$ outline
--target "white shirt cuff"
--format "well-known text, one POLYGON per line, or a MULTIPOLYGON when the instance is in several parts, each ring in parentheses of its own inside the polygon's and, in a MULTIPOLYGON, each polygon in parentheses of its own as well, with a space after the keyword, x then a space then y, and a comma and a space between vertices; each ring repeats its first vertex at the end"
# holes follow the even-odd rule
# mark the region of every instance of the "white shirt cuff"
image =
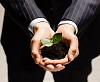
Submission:
POLYGON ((76 24, 72 21, 67 20, 65 21, 60 21, 60 24, 59 22, 58 26, 64 24, 68 24, 72 25, 75 29, 75 34, 79 33, 78 32, 78 29, 76 24))
POLYGON ((28 30, 32 32, 34 35, 33 29, 35 25, 36 24, 40 22, 47 22, 48 24, 48 21, 44 18, 37 18, 33 20, 30 24, 28 28, 28 30))

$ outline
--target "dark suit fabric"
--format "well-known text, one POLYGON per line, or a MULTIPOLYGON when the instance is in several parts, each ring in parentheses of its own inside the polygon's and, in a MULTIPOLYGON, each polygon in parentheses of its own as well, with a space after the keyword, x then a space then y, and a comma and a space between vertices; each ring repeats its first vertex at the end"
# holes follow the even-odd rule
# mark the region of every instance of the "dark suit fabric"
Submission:
POLYGON ((9 82, 42 82, 44 75, 45 71, 37 65, 35 64, 33 59, 31 57, 30 44, 30 40, 27 35, 24 31, 21 30, 23 29, 18 28, 18 27, 6 14, 5 16, 3 28, 3 30, 1 42, 4 48, 5 53, 7 57, 8 69, 9 82), (8 28, 10 27, 11 29, 8 28))
POLYGON ((77 24, 79 31, 77 35, 79 39, 79 49, 80 53, 78 57, 72 62, 68 65, 65 66, 67 67, 63 70, 62 71, 53 73, 54 78, 55 82, 87 82, 87 76, 90 74, 91 70, 91 60, 96 57, 100 54, 100 7, 100 0, 34 0, 1 0, 1 4, 4 6, 5 10, 5 14, 2 34, 1 41, 7 57, 8 69, 9 82, 42 82, 45 72, 42 68, 35 64, 33 59, 31 57, 30 42, 31 38, 30 33, 28 30, 28 26, 33 19, 40 17, 44 17, 50 22, 51 26, 56 25, 58 24, 60 20, 71 20, 77 24))

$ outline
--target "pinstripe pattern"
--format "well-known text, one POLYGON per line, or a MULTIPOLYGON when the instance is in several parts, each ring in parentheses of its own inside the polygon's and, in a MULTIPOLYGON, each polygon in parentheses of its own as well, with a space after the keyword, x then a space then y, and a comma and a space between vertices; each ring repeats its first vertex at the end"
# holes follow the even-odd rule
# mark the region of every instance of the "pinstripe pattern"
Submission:
MULTIPOLYGON (((77 25, 80 30, 84 25, 87 24, 91 21, 92 16, 96 14, 97 13, 99 9, 98 9, 100 6, 100 0, 72 0, 72 2, 68 11, 68 8, 67 8, 63 16, 62 15, 62 19, 66 18, 67 19, 74 21, 77 25)), ((1 0, 1 1, 4 6, 6 10, 9 10, 9 12, 16 12, 18 17, 25 18, 28 24, 34 19, 40 17, 45 17, 41 11, 41 9, 39 9, 34 0, 1 0)), ((60 0, 59 3, 56 0, 54 4, 53 1, 53 0, 52 1, 53 5, 52 8, 53 14, 57 13, 58 12, 59 14, 59 11, 57 11, 57 6, 56 8, 55 5, 60 4, 61 1, 60 0)), ((67 1, 66 2, 68 1, 66 0, 62 0, 62 1, 64 4, 64 5, 67 5, 67 2, 66 4, 63 2, 67 1)), ((44 0, 44 4, 48 4, 47 5, 50 3, 45 3, 45 0, 44 0)), ((51 18, 56 17, 58 16, 54 16, 51 18)), ((48 15, 48 12, 47 13, 48 15)))
POLYGON ((70 80, 67 82, 71 82, 71 80, 70 78, 73 78, 77 80, 76 82, 80 80, 80 82, 84 81, 84 79, 87 80, 85 79, 87 78, 83 78, 88 76, 86 75, 90 74, 91 68, 89 64, 90 69, 88 69, 85 75, 83 74, 81 74, 82 75, 80 79, 78 78, 77 77, 78 73, 75 78, 75 72, 79 70, 79 75, 80 75, 80 70, 84 71, 88 65, 89 63, 90 65, 91 59, 92 59, 100 54, 100 36, 99 38, 100 32, 100 0, 59 0, 52 0, 52 4, 51 6, 50 3, 47 1, 51 1, 51 0, 0 0, 2 5, 4 6, 6 11, 3 29, 1 38, 1 42, 3 46, 7 56, 7 60, 9 69, 8 72, 9 77, 9 81, 16 82, 42 82, 44 73, 42 69, 42 72, 41 69, 35 65, 31 57, 30 48, 30 40, 33 36, 30 39, 30 34, 29 37, 25 34, 29 32, 28 29, 24 29, 28 31, 26 32, 17 27, 21 27, 16 23, 22 23, 22 21, 24 21, 23 24, 28 24, 24 27, 22 26, 22 28, 27 28, 31 21, 36 18, 39 17, 44 17, 44 14, 46 18, 49 19, 48 15, 53 21, 55 24, 54 18, 59 19, 57 22, 59 22, 61 18, 62 16, 62 19, 68 19, 73 21, 78 25, 79 31, 82 35, 84 29, 88 27, 87 26, 85 26, 89 24, 88 28, 85 32, 83 36, 80 39, 78 35, 79 42, 79 46, 80 54, 78 58, 67 67, 68 69, 61 72, 60 71, 60 75, 61 76, 57 75, 59 81, 57 82, 61 82, 63 77, 63 81, 67 81, 64 79, 67 78, 62 76, 64 72, 65 77, 66 76, 66 72, 69 77, 68 79, 70 80), (91 22, 93 17, 95 17, 94 21, 90 24, 90 20, 91 22), (69 76, 68 72, 69 74, 70 72, 72 76, 72 77, 69 76), (13 20, 8 17, 11 17, 15 20, 13 20), (67 6, 67 1, 70 4, 68 5, 67 6), (48 9, 51 7, 52 5, 52 8, 53 9, 48 9), (61 81, 59 79, 60 76, 61 77, 61 81), (52 13, 48 11, 51 10, 52 12, 52 13), (37 3, 40 1, 41 1, 39 4, 37 3), (48 3, 45 3, 45 1, 48 2, 48 3), (55 3, 53 3, 53 1, 55 1, 55 3), (74 74, 73 76, 72 74, 73 72, 74 74), (38 69, 37 71, 35 70, 38 69), (62 1, 62 5, 61 3, 62 1), (48 6, 49 3, 49 7, 48 6), (61 6, 61 10, 60 8, 61 6))
MULTIPOLYGON (((15 12, 16 14, 17 12, 17 16, 23 18, 25 18, 28 23, 28 24, 34 19, 38 17, 44 17, 44 16, 41 11, 37 6, 34 1, 35 0, 2 0, 1 2, 2 4, 5 8, 7 10, 11 13, 15 12), (11 11, 11 9, 12 9, 12 10, 11 11)), ((20 18, 19 17, 19 19, 20 19, 20 18)))
POLYGON ((68 13, 67 9, 63 17, 61 18, 64 18, 69 19, 73 21, 77 24, 79 29, 81 29, 83 25, 88 24, 91 20, 93 18, 93 14, 94 15, 99 11, 100 11, 98 8, 100 7, 100 0, 72 0, 73 2, 72 1, 73 5, 72 3, 71 8, 69 12, 68 13))

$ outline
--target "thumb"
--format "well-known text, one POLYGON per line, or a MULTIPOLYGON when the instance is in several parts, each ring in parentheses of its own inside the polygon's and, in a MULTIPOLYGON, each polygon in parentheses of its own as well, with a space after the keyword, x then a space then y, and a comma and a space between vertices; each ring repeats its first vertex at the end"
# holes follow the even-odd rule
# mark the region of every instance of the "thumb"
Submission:
POLYGON ((41 60, 41 57, 39 53, 40 41, 33 38, 31 41, 31 47, 32 57, 37 65, 38 64, 39 64, 41 60))
POLYGON ((70 44, 70 47, 68 53, 68 57, 69 61, 73 61, 77 52, 78 44, 77 40, 73 39, 70 44))

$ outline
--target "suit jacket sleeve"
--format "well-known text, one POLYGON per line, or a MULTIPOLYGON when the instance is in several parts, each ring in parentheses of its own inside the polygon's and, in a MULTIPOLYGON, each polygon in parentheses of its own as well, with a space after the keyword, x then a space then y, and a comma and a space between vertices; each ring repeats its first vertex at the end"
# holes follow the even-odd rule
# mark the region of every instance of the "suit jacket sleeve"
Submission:
POLYGON ((1 0, 1 3, 5 9, 6 13, 8 14, 11 19, 12 19, 17 23, 21 25, 23 26, 21 27, 25 26, 25 30, 26 28, 28 31, 28 27, 32 20, 36 19, 34 18, 39 18, 44 17, 44 16, 41 11, 37 6, 34 0, 1 0))
POLYGON ((62 18, 63 19, 67 19, 71 20, 77 24, 79 32, 77 33, 79 34, 83 33, 86 29, 93 19, 98 13, 100 10, 100 0, 72 0, 72 4, 71 5, 65 12, 62 18))

